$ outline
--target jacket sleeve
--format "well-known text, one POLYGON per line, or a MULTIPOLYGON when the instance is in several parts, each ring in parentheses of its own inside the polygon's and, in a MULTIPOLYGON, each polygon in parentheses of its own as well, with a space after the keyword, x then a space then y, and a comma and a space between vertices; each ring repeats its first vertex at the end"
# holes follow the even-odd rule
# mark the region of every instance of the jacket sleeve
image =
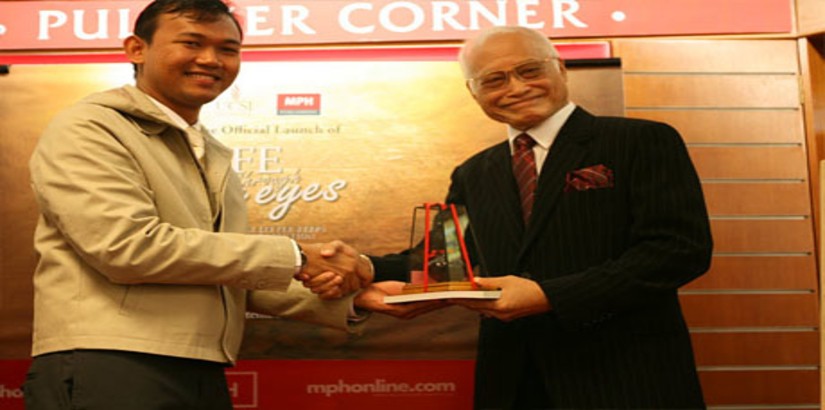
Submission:
POLYGON ((366 321, 353 322, 349 319, 355 293, 345 297, 333 300, 322 300, 308 290, 299 281, 292 281, 286 292, 263 290, 249 292, 247 299, 247 311, 278 317, 306 322, 352 333, 361 333, 366 321))
MULTIPOLYGON (((44 245, 37 251, 63 255, 70 263, 88 265, 112 282, 122 284, 154 283, 159 284, 226 285, 249 289, 287 289, 294 271, 294 253, 291 241, 286 237, 215 232, 171 223, 160 215, 158 205, 162 200, 169 207, 169 200, 158 193, 144 172, 149 155, 139 156, 125 144, 126 138, 157 138, 148 144, 152 149, 169 149, 169 142, 158 140, 159 136, 146 136, 132 123, 117 111, 96 105, 86 104, 66 111, 57 117, 44 132, 30 161, 31 183, 43 218, 38 238, 44 245)), ((171 179, 184 177, 179 175, 167 175, 171 179)))

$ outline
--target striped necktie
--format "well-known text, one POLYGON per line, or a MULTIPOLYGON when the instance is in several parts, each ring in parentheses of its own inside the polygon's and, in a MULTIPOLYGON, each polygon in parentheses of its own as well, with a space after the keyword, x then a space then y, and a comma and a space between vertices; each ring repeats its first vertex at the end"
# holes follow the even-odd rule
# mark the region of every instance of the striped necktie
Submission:
POLYGON ((532 137, 527 134, 523 133, 515 138, 514 143, 513 166, 513 172, 518 186, 524 222, 526 226, 530 218, 532 210, 537 182, 537 172, 534 152, 532 148, 537 143, 532 137))

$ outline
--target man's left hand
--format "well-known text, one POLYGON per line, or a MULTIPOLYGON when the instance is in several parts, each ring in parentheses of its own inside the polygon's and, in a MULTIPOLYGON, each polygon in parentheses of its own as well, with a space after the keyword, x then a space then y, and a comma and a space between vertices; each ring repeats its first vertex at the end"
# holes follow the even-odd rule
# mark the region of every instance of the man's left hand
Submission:
POLYGON ((497 288, 502 290, 501 297, 495 300, 454 299, 450 302, 478 312, 487 317, 493 317, 503 321, 510 321, 523 317, 551 311, 551 306, 540 286, 534 281, 511 275, 502 277, 476 278, 476 284, 486 288, 497 288))

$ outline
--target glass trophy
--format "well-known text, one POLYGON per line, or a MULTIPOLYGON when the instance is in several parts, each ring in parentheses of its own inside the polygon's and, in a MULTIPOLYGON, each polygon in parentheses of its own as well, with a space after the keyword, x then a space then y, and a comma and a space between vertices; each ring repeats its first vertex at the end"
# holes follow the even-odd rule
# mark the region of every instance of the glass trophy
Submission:
POLYGON ((465 208, 461 205, 437 203, 428 203, 414 208, 409 257, 409 275, 408 282, 404 287, 401 295, 385 297, 385 303, 399 303, 415 301, 452 298, 495 299, 500 296, 500 290, 484 288, 475 283, 474 278, 477 274, 481 274, 482 270, 474 271, 466 243, 466 235, 472 235, 469 218, 465 208))

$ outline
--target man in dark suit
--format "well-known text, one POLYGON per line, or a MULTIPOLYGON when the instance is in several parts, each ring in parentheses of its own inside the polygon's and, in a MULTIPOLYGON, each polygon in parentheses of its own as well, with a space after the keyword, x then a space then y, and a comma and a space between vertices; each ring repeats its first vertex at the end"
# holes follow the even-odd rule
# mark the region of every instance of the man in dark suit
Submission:
MULTIPOLYGON (((502 289, 500 300, 459 300, 455 303, 482 313, 476 372, 475 407, 483 409, 584 408, 704 408, 689 336, 677 295, 677 289, 704 273, 710 265, 712 241, 700 182, 679 134, 669 125, 641 120, 595 116, 569 102, 565 68, 551 42, 540 33, 526 28, 495 27, 466 43, 459 58, 472 96, 490 118, 508 125, 508 140, 482 151, 454 169, 447 202, 466 205, 474 232, 473 246, 491 277, 477 279, 480 285, 502 289)), ((388 289, 367 288, 355 301, 362 307, 383 312, 386 308, 372 296, 388 289)), ((393 268, 396 258, 374 260, 379 278, 393 268)))

